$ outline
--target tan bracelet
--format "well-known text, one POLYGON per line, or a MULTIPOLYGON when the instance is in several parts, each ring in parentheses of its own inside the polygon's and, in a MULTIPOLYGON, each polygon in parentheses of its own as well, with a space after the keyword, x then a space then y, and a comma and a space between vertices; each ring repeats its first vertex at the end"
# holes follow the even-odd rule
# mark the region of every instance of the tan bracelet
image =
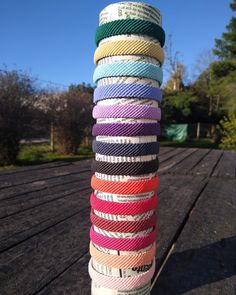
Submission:
POLYGON ((122 269, 126 269, 150 264, 152 261, 155 255, 156 251, 156 243, 154 243, 150 249, 144 252, 141 252, 137 254, 131 255, 120 255, 108 254, 100 251, 96 249, 96 248, 90 240, 90 254, 93 258, 95 260, 99 263, 107 266, 122 269))
POLYGON ((96 50, 94 56, 94 62, 96 65, 98 61, 103 58, 111 56, 120 55, 142 55, 152 57, 158 60, 162 66, 164 59, 164 52, 160 45, 149 41, 141 40, 117 40, 119 41, 114 41, 105 43, 99 46, 96 50))

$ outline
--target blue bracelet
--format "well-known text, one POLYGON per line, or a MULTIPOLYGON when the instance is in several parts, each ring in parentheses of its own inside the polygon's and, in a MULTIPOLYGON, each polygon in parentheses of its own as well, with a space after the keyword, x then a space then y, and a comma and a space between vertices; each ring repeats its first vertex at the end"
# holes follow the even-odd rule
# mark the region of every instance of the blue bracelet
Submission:
POLYGON ((104 64, 97 66, 94 72, 93 78, 93 82, 97 83, 97 81, 103 78, 111 77, 128 76, 147 78, 152 79, 158 81, 161 85, 163 78, 163 73, 161 68, 153 64, 142 62, 138 62, 130 61, 126 62, 122 61, 123 62, 115 62, 108 64, 104 64))
POLYGON ((125 144, 119 143, 110 143, 93 140, 93 152, 104 155, 115 156, 136 156, 151 155, 155 155, 159 153, 159 142, 136 143, 135 144, 129 143, 125 144))
POLYGON ((94 97, 94 103, 96 103, 101 100, 112 98, 136 98, 151 99, 156 100, 160 102, 162 99, 162 91, 160 88, 154 87, 144 84, 109 84, 109 85, 98 87, 95 89, 93 99, 94 97))

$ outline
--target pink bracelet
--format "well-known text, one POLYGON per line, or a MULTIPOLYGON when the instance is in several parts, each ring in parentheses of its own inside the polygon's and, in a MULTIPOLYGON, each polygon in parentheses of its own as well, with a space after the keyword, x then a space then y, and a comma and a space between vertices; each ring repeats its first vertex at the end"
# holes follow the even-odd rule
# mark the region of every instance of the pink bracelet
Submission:
POLYGON ((91 226, 90 231, 90 238, 94 244, 108 249, 120 251, 134 251, 142 249, 147 247, 153 243, 155 242, 157 233, 156 227, 152 232, 144 236, 132 238, 119 238, 107 237, 103 235, 98 233, 94 230, 93 226, 91 226))
POLYGON ((126 291, 134 289, 136 289, 148 283, 152 278, 154 274, 155 270, 155 258, 153 261, 151 268, 147 271, 141 274, 134 276, 123 278, 114 277, 108 276, 101 274, 94 269, 92 265, 92 259, 91 257, 89 264, 89 274, 92 280, 97 283, 97 284, 106 288, 113 289, 113 290, 126 291))
POLYGON ((135 202, 128 202, 124 203, 114 202, 103 200, 96 197, 94 193, 92 193, 90 197, 90 203, 93 209, 104 213, 118 215, 135 215, 142 214, 149 211, 154 210, 156 209, 158 200, 157 195, 155 195, 151 198, 135 202))

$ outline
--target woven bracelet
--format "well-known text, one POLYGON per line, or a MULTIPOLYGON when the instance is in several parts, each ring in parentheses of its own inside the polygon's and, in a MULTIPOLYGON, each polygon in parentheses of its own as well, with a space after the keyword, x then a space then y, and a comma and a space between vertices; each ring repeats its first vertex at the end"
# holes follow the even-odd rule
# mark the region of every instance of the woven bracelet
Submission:
POLYGON ((152 278, 154 274, 155 270, 155 258, 151 267, 148 271, 147 271, 138 275, 124 278, 114 277, 108 276, 101 274, 94 269, 92 265, 92 259, 91 257, 89 264, 89 274, 91 278, 96 284, 106 288, 122 291, 127 291, 131 290, 136 289, 148 283, 152 278))
POLYGON ((132 136, 153 135, 160 135, 160 124, 158 123, 98 123, 93 126, 92 131, 92 135, 95 136, 101 135, 106 136, 132 136))
POLYGON ((119 61, 108 64, 102 64, 96 67, 93 77, 93 83, 97 83, 98 80, 109 77, 133 77, 148 78, 157 81, 161 84, 163 80, 163 72, 161 68, 160 67, 150 63, 147 63, 139 61, 125 61, 117 62, 119 61))
POLYGON ((102 106, 100 105, 96 105, 93 109, 93 118, 142 118, 147 119, 158 120, 158 122, 161 118, 161 112, 160 108, 148 106, 149 105, 136 105, 128 104, 126 105, 106 105, 102 106))
POLYGON ((94 160, 92 163, 92 167, 91 168, 92 172, 96 172, 108 175, 143 175, 155 172, 157 172, 159 166, 159 162, 157 158, 155 160, 144 162, 132 162, 112 163, 104 161, 98 161, 94 160))
POLYGON ((150 249, 144 252, 140 252, 132 254, 126 255, 107 254, 107 253, 99 251, 93 244, 94 243, 90 242, 90 255, 99 263, 110 267, 122 269, 126 269, 151 264, 156 253, 156 243, 153 243, 153 244, 150 249))
POLYGON ((158 185, 158 176, 155 177, 150 179, 131 181, 109 181, 100 179, 93 175, 91 181, 91 187, 95 190, 103 192, 111 193, 116 194, 136 194, 154 191, 157 189, 158 185))
POLYGON ((135 251, 146 248, 152 244, 156 241, 157 230, 155 229, 150 233, 144 236, 128 238, 118 238, 108 237, 98 233, 94 230, 93 226, 91 226, 90 233, 90 238, 94 244, 111 250, 124 251, 135 251))
POLYGON ((103 58, 112 56, 123 55, 139 55, 148 56, 154 58, 159 61, 161 65, 163 64, 164 60, 164 52, 160 45, 149 41, 143 40, 117 40, 119 41, 115 41, 107 42, 99 46, 96 50, 94 56, 94 62, 96 65, 98 61, 103 58))
POLYGON ((131 144, 109 143, 100 141, 93 140, 92 149, 93 147, 93 152, 103 155, 116 156, 131 156, 129 157, 136 156, 151 155, 155 155, 159 153, 159 146, 160 148, 159 142, 142 143, 132 144, 131 144))
POLYGON ((97 46, 101 40, 112 36, 127 34, 132 34, 145 35, 156 38, 160 43, 161 47, 163 47, 165 42, 165 33, 162 27, 158 25, 148 21, 136 19, 126 19, 124 20, 117 20, 109 22, 98 27, 96 31, 95 39, 97 46))
POLYGON ((94 92, 94 103, 96 103, 101 100, 112 98, 135 98, 148 99, 155 100, 159 102, 162 100, 162 90, 159 88, 151 86, 144 84, 135 84, 123 83, 121 84, 111 84, 104 86, 97 87, 94 92))
POLYGON ((147 229, 153 227, 155 227, 157 222, 157 218, 156 214, 154 214, 149 217, 148 218, 134 221, 115 221, 102 218, 95 214, 93 210, 91 210, 90 217, 92 224, 99 228, 103 230, 115 232, 129 233, 133 233, 146 230, 147 229))
POLYGON ((158 199, 157 195, 155 195, 151 198, 134 202, 127 202, 123 203, 119 202, 113 202, 100 199, 96 197, 94 193, 92 193, 90 197, 90 203, 93 209, 103 213, 115 215, 135 215, 142 214, 148 212, 157 208, 158 199))

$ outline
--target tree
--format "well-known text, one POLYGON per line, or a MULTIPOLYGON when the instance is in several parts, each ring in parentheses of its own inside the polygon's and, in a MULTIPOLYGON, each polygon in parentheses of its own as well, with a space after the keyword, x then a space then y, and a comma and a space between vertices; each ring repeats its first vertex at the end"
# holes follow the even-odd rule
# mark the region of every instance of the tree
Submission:
POLYGON ((55 137, 56 137, 60 152, 64 154, 76 154, 80 143, 85 133, 89 128, 91 132, 92 118, 92 95, 89 89, 87 92, 86 87, 82 89, 72 85, 70 86, 68 91, 62 93, 54 94, 45 100, 45 109, 50 119, 53 123, 53 127, 55 131, 55 137))
POLYGON ((236 151, 236 119, 235 115, 230 115, 229 117, 225 117, 221 120, 219 125, 218 127, 220 130, 222 134, 221 142, 219 146, 222 149, 228 150, 232 150, 236 151))
POLYGON ((182 63, 177 63, 174 71, 171 75, 168 81, 167 80, 166 88, 175 91, 179 91, 184 89, 184 81, 183 83, 184 77, 186 72, 185 67, 182 63))
MULTIPOLYGON (((223 33, 221 39, 215 39, 215 49, 213 50, 214 54, 218 56, 221 59, 235 59, 236 57, 236 18, 232 16, 230 23, 226 26, 227 30, 227 32, 223 33)), ((234 1, 230 4, 230 6, 232 10, 236 10, 236 0, 232 0, 234 1)))
POLYGON ((181 61, 180 60, 180 53, 179 51, 173 52, 173 48, 172 35, 169 35, 164 49, 165 49, 165 61, 166 59, 165 66, 165 70, 169 73, 170 77, 166 85, 166 88, 170 90, 177 91, 182 90, 184 87, 184 81, 186 73, 186 71, 185 67, 181 61))
POLYGON ((29 127, 32 120, 32 113, 35 108, 35 104, 38 99, 38 93, 31 78, 28 75, 19 73, 15 70, 11 71, 4 70, 0 72, 0 165, 14 164, 16 161, 20 145, 20 140, 24 135, 24 134, 29 127))
POLYGON ((180 91, 171 91, 167 89, 164 90, 164 95, 165 99, 163 101, 161 106, 162 110, 162 119, 165 124, 174 123, 179 123, 194 122, 193 120, 192 111, 191 111, 195 101, 196 101, 196 98, 190 89, 185 89, 184 91, 178 92, 180 91))
POLYGON ((196 59, 196 61, 192 68, 192 80, 194 81, 200 77, 210 66, 215 60, 216 62, 216 56, 214 55, 212 50, 208 50, 206 49, 199 53, 196 59))
POLYGON ((210 95, 216 100, 216 106, 217 110, 221 110, 223 115, 236 114, 236 105, 235 101, 236 85, 236 61, 232 60, 226 60, 213 63, 210 68, 211 80, 209 91, 210 95))

